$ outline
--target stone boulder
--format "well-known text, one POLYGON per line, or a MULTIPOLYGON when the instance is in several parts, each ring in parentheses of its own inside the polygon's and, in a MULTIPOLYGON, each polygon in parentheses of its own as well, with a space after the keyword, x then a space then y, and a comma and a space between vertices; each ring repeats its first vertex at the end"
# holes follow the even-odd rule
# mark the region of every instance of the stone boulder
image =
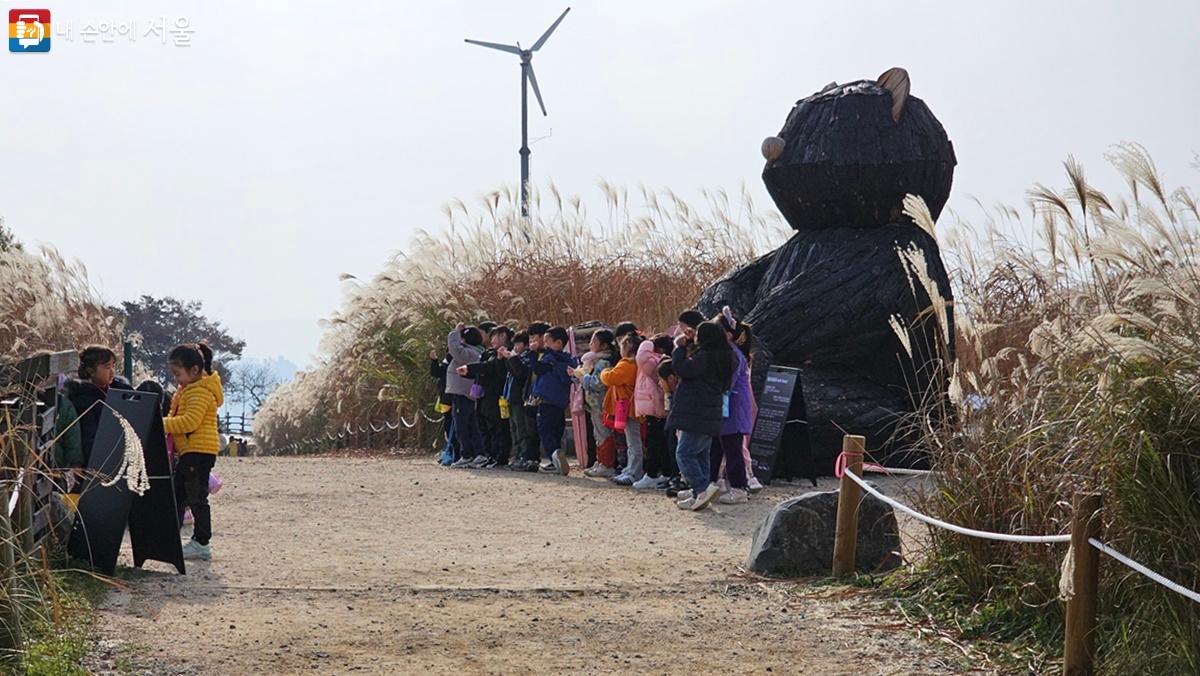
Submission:
MULTIPOLYGON (((820 491, 806 493, 778 504, 755 532, 747 565, 750 570, 765 575, 783 577, 822 576, 829 575, 831 570, 836 526, 838 491, 820 491)), ((856 570, 863 572, 880 572, 897 568, 901 562, 898 523, 891 507, 874 497, 864 493, 859 509, 859 523, 856 553, 856 570)))

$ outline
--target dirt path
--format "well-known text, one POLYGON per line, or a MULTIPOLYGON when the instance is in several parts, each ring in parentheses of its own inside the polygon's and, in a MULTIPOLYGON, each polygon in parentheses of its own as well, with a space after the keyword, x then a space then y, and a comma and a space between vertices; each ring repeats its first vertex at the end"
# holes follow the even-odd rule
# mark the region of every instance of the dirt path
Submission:
POLYGON ((640 495, 602 481, 492 470, 446 470, 429 459, 222 458, 217 465, 226 487, 213 499, 215 560, 192 565, 186 578, 157 563, 126 575, 133 591, 111 593, 98 621, 104 638, 93 665, 96 670, 199 674, 328 673, 718 673, 927 674, 956 673, 954 655, 918 639, 872 603, 834 588, 807 593, 792 583, 762 581, 740 572, 753 529, 776 501, 806 490, 797 484, 770 488, 747 505, 719 507, 706 513, 682 512, 661 495, 640 495))

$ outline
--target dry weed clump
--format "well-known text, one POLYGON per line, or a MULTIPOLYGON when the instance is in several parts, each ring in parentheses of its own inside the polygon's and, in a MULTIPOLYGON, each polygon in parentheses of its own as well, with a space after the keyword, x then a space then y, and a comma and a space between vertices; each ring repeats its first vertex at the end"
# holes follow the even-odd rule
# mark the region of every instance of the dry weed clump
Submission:
MULTIPOLYGON (((957 524, 1008 533, 1049 534, 1069 531, 1071 496, 1078 491, 1099 491, 1104 497, 1105 541, 1186 586, 1200 588, 1200 367, 1200 212, 1189 189, 1168 190, 1144 148, 1124 143, 1108 157, 1126 179, 1124 195, 1104 194, 1088 183, 1082 167, 1069 158, 1065 165, 1068 181, 1063 191, 1037 184, 1028 194, 1032 224, 1016 209, 997 208, 981 231, 961 222, 941 239, 955 286, 958 351, 948 400, 930 399, 936 414, 913 417, 936 471, 936 489, 926 495, 923 508, 957 524), (1009 237, 1005 232, 1034 233, 1029 240, 1009 237)), ((925 575, 915 576, 912 591, 922 603, 969 609, 958 618, 965 633, 990 638, 1033 638, 1052 650, 1061 645, 1062 607, 1058 599, 1057 572, 1064 553, 1061 547, 984 542, 934 530, 925 575)), ((1109 673, 1200 672, 1200 607, 1109 560, 1102 561, 1103 663, 1109 673)))
POLYGON ((554 186, 532 193, 532 220, 519 219, 513 190, 497 190, 482 196, 474 208, 454 199, 444 208, 447 224, 442 230, 418 233, 405 253, 397 254, 373 280, 363 282, 346 274, 347 296, 343 308, 330 319, 323 347, 328 357, 316 369, 276 392, 257 414, 255 432, 266 448, 286 446, 301 441, 328 443, 337 430, 429 410, 435 396, 427 361, 430 348, 444 347, 444 336, 456 322, 490 320, 522 326, 533 318, 568 325, 594 319, 636 321, 639 326, 665 328, 681 310, 692 306, 703 288, 729 270, 779 245, 791 231, 773 211, 760 215, 745 190, 736 200, 723 191, 702 191, 702 206, 693 205, 669 190, 629 190, 602 182, 604 210, 592 215, 578 197, 564 195, 554 186))

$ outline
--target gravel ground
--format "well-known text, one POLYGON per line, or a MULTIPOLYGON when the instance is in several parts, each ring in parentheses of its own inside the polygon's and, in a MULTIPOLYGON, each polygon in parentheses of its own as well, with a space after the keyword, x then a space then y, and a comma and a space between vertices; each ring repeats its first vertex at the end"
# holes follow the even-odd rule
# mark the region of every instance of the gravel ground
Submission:
MULTIPOLYGON (((777 501, 810 490, 806 484, 773 485, 746 505, 719 506, 702 513, 681 512, 666 497, 635 493, 600 480, 491 470, 447 470, 428 458, 318 458, 220 458, 217 468, 226 485, 214 499, 214 561, 192 563, 186 577, 157 562, 123 575, 130 590, 112 592, 98 613, 102 639, 87 665, 96 673, 212 674, 375 673, 700 673, 947 674, 969 669, 960 651, 924 639, 870 596, 846 587, 764 580, 741 570, 754 528, 777 501)), ((888 492, 899 492, 912 481, 880 480, 888 492)), ((132 565, 127 547, 121 564, 132 565)))

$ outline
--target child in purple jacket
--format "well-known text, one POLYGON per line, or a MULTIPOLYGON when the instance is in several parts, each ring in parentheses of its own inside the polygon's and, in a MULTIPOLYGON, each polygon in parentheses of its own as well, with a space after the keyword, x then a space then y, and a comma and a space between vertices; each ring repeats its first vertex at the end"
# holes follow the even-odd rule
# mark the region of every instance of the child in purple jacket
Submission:
POLYGON ((723 457, 725 462, 725 472, 730 488, 717 498, 720 504, 739 504, 747 502, 749 495, 747 473, 743 448, 746 435, 752 434, 754 421, 753 408, 753 393, 750 380, 750 371, 744 350, 748 350, 748 346, 739 345, 735 341, 738 325, 729 308, 725 307, 713 320, 724 328, 733 348, 736 364, 732 386, 729 393, 729 412, 727 417, 723 418, 719 437, 714 438, 711 446, 710 479, 717 482, 723 457))

